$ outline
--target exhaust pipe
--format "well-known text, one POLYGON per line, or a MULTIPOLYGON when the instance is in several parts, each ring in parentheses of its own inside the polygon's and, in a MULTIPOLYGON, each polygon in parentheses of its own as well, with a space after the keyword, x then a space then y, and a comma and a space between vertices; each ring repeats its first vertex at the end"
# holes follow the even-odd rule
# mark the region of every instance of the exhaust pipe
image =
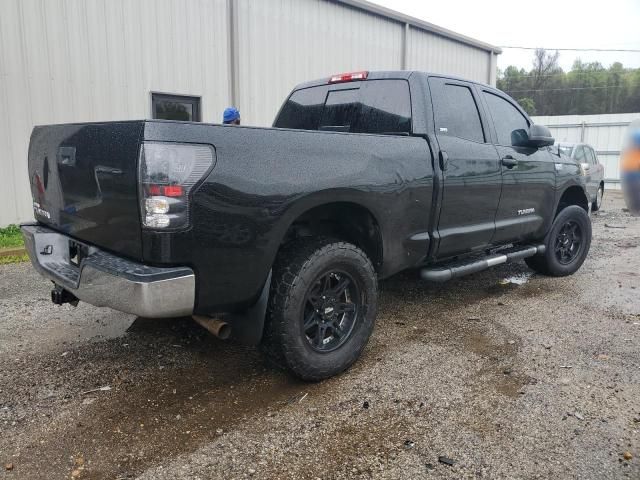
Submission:
POLYGON ((227 323, 219 319, 211 317, 196 315, 191 316, 197 323, 215 336, 223 340, 229 339, 231 335, 231 326, 227 323))

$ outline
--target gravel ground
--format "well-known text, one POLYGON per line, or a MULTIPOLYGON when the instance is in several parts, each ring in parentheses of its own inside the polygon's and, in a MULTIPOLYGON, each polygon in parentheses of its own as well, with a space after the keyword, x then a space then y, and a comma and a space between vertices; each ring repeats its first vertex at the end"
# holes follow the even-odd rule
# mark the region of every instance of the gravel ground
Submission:
POLYGON ((500 267, 439 286, 417 281, 415 271, 383 281, 377 328, 362 359, 347 373, 319 384, 304 384, 266 365, 256 350, 218 341, 189 320, 151 321, 87 305, 55 307, 48 301, 50 287, 27 263, 0 267, 0 479, 78 479, 337 478, 640 478, 640 220, 624 213, 619 195, 607 194, 603 211, 594 217, 594 242, 585 266, 574 277, 555 279, 531 274, 524 263, 500 267))

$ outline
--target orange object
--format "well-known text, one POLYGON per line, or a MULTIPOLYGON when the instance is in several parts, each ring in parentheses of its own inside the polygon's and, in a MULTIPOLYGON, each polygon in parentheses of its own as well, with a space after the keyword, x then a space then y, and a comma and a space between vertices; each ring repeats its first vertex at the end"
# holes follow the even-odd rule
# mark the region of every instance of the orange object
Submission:
POLYGON ((631 148, 624 152, 622 157, 621 164, 621 169, 622 173, 636 171, 640 171, 640 148, 631 148))

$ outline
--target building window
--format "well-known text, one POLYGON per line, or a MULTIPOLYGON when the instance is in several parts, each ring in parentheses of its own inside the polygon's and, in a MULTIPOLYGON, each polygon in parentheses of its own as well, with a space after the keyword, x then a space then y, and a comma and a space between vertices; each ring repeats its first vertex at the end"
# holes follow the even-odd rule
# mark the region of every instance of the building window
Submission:
POLYGON ((201 121, 200 112, 200 97, 196 97, 176 95, 172 95, 152 93, 152 113, 153 119, 173 120, 199 122, 201 121))

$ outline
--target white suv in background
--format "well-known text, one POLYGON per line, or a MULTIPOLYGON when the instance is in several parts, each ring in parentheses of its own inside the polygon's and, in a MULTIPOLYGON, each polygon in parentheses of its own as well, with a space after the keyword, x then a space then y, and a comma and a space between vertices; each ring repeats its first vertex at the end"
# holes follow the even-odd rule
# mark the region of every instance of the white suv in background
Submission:
POLYGON ((586 178, 587 190, 592 203, 592 210, 596 211, 600 209, 604 193, 604 167, 599 161, 596 152, 592 146, 584 143, 558 143, 558 147, 561 152, 569 156, 575 160, 580 164, 582 173, 586 178))

